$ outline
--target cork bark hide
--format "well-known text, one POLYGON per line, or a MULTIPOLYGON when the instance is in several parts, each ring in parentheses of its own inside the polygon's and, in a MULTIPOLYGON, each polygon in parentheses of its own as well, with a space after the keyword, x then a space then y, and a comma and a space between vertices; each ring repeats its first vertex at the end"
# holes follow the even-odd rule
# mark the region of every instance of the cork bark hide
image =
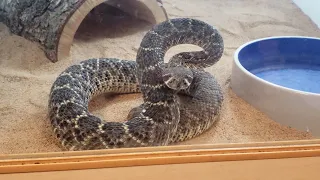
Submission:
POLYGON ((85 0, 50 0, 52 1, 44 0, 0 0, 0 22, 2 22, 9 28, 12 33, 16 35, 21 36, 27 39, 40 44, 40 46, 44 51, 48 59, 53 62, 57 62, 57 49, 59 41, 60 36, 64 26, 70 17, 85 0))
POLYGON ((160 0, 77 0, 0 0, 0 22, 4 23, 10 30, 14 34, 39 44, 45 53, 47 57, 51 62, 55 62, 69 55, 69 52, 73 41, 74 35, 82 21, 92 9, 102 3, 107 3, 125 11, 126 12, 139 18, 150 22, 154 24, 159 23, 167 19, 167 15, 160 0))

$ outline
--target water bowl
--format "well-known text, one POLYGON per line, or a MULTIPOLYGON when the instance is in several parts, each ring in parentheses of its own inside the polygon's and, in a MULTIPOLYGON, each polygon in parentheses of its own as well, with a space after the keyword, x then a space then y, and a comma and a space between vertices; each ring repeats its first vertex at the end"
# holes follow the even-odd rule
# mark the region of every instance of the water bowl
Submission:
POLYGON ((231 80, 231 88, 238 96, 256 108, 263 112, 272 119, 280 124, 292 127, 299 130, 311 132, 315 137, 320 137, 320 38, 293 36, 282 36, 280 37, 271 37, 255 40, 247 43, 238 48, 235 53, 234 57, 231 80))

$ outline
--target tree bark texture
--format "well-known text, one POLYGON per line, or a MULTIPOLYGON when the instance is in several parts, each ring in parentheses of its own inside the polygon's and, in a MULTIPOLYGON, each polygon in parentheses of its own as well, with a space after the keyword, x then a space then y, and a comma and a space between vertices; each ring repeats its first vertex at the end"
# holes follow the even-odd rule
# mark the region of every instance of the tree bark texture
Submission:
POLYGON ((44 51, 48 59, 53 62, 57 62, 57 52, 60 36, 64 27, 68 20, 77 8, 80 7, 85 0, 0 0, 0 22, 4 23, 10 30, 14 34, 25 38, 34 42, 37 42, 44 51))

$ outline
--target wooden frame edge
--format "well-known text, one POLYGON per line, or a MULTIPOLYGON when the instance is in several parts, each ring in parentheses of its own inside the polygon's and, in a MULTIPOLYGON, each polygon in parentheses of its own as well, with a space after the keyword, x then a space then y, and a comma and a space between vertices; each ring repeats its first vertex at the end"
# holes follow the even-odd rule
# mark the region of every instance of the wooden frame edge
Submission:
POLYGON ((0 155, 0 174, 13 173, 39 172, 77 170, 103 168, 160 165, 173 164, 196 163, 212 162, 231 161, 256 160, 267 159, 297 158, 304 157, 316 157, 320 156, 320 139, 314 140, 288 141, 249 143, 217 144, 197 145, 187 145, 158 147, 136 148, 101 150, 87 151, 65 152, 42 153, 28 154, 0 155))

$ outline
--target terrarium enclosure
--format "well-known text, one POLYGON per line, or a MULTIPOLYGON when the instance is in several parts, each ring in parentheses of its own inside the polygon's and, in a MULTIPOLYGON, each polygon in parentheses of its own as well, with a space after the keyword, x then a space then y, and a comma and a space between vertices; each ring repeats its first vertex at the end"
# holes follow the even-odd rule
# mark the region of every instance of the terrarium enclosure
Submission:
MULTIPOLYGON (((43 177, 40 171, 53 179, 65 178, 78 173, 86 177, 97 175, 97 179, 105 178, 100 174, 110 173, 123 178, 130 178, 129 174, 133 171, 146 171, 145 177, 152 177, 148 172, 158 174, 152 178, 159 179, 166 171, 171 177, 186 178, 194 177, 189 173, 203 172, 204 180, 216 173, 218 177, 233 178, 242 176, 246 179, 257 179, 265 166, 270 170, 263 178, 273 178, 271 171, 276 168, 291 167, 280 173, 284 179, 292 177, 303 177, 300 173, 309 173, 310 177, 316 177, 315 168, 319 166, 320 146, 320 139, 309 132, 300 130, 280 124, 250 105, 234 93, 230 87, 230 81, 234 51, 247 41, 270 36, 283 35, 320 36, 320 29, 290 0, 261 0, 245 1, 219 0, 215 1, 173 0, 89 0, 53 1, 37 0, 33 1, 23 0, 1 0, 0 5, 0 96, 0 174, 0 179, 17 178, 21 176, 32 179, 43 177), (224 43, 224 54, 219 62, 206 70, 215 76, 221 86, 225 98, 222 106, 220 118, 209 130, 194 139, 163 147, 135 148, 71 152, 62 150, 51 129, 48 117, 48 97, 53 82, 64 69, 85 59, 106 57, 130 60, 135 60, 138 48, 145 33, 155 25, 166 20, 181 17, 200 19, 216 27, 223 37, 224 43), (244 166, 252 167, 253 174, 247 176, 236 170, 244 166), (178 174, 185 168, 191 171, 178 174), (19 172, 33 172, 25 176, 19 172), (292 176, 285 177, 286 172, 291 172, 292 176), (204 168, 196 171, 197 167, 204 168)), ((110 96, 102 95, 90 100, 89 111, 107 121, 124 121, 130 110, 143 102, 140 93, 110 96)), ((169 50, 166 55, 166 60, 178 52, 200 49, 192 45, 180 45, 169 50)), ((132 178, 141 178, 139 175, 132 178)))

